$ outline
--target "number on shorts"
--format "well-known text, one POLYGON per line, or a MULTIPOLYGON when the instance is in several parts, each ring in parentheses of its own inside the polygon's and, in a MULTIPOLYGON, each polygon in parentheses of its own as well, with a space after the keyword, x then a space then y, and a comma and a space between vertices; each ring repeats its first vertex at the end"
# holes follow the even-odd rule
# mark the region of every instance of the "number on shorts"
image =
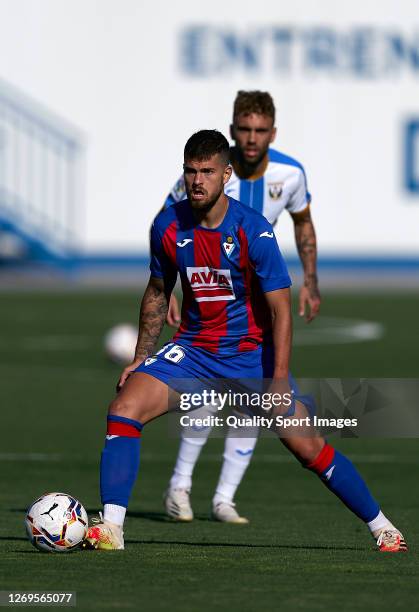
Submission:
POLYGON ((180 361, 184 358, 185 354, 184 350, 179 346, 178 345, 174 345, 165 353, 164 357, 170 361, 174 363, 178 363, 180 361))

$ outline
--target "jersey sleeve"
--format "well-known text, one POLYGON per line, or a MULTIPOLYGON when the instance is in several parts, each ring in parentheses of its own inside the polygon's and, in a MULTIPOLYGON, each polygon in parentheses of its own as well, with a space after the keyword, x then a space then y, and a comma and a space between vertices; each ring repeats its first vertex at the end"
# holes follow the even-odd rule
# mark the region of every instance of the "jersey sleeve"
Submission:
POLYGON ((164 209, 165 209, 182 200, 186 198, 186 191, 184 179, 182 175, 176 183, 168 195, 164 203, 164 209))
POLYGON ((303 211, 310 204, 311 200, 311 195, 308 190, 307 186, 307 182, 304 170, 302 168, 298 168, 295 179, 295 187, 289 200, 285 208, 291 213, 297 213, 303 211))
POLYGON ((264 293, 280 289, 290 287, 292 283, 286 265, 279 248, 273 228, 265 219, 264 222, 257 224, 257 228, 250 237, 249 244, 249 258, 253 265, 262 289, 264 293))
POLYGON ((168 257, 163 248, 162 235, 155 220, 152 225, 150 231, 150 268, 151 276, 153 277, 165 279, 169 285, 171 284, 175 284, 177 276, 177 271, 168 257))

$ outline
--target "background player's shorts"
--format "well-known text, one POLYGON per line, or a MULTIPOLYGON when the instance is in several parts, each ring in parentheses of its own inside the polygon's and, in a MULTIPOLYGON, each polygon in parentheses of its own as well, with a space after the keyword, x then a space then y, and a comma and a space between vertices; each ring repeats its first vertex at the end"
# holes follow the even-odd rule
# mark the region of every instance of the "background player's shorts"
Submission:
MULTIPOLYGON (((202 393, 203 389, 214 388, 219 380, 218 391, 226 391, 226 384, 233 386, 235 392, 245 391, 261 393, 268 390, 269 380, 273 377, 274 367, 274 351, 272 345, 261 345, 254 350, 230 355, 218 355, 197 347, 187 347, 171 342, 166 344, 154 355, 148 358, 136 368, 135 372, 143 372, 160 380, 179 393, 202 393)), ((299 394, 297 384, 290 375, 289 383, 293 396, 293 400, 300 399, 307 407, 307 399, 299 394)), ((295 400, 286 415, 291 416, 295 409, 295 400)))

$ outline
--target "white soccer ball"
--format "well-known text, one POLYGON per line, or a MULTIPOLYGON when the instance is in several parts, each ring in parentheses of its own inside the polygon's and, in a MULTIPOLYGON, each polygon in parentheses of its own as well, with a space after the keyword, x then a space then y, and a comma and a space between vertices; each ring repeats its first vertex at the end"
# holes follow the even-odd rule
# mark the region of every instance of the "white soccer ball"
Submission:
POLYGON ((121 365, 126 365, 133 361, 138 334, 136 327, 127 323, 114 326, 106 333, 104 341, 105 349, 107 355, 112 361, 121 365))
POLYGON ((25 519, 25 525, 29 539, 34 546, 40 550, 51 552, 68 552, 79 546, 86 535, 88 526, 88 519, 86 511, 80 502, 75 498, 65 493, 54 492, 45 494, 36 500, 28 509, 25 519))

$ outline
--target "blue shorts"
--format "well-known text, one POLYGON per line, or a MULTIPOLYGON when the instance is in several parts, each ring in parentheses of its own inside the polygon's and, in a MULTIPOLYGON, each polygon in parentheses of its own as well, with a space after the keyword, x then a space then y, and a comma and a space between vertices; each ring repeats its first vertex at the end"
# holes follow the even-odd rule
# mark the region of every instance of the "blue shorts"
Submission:
POLYGON ((231 355, 219 355, 197 347, 186 347, 169 341, 154 355, 146 359, 135 371, 147 373, 167 384, 174 379, 254 379, 272 378, 274 368, 273 347, 261 345, 253 351, 248 351, 231 355))
MULTIPOLYGON (((233 383, 236 391, 248 390, 259 393, 267 391, 274 372, 274 350, 272 345, 261 345, 254 350, 230 355, 218 355, 197 347, 186 347, 169 341, 156 354, 148 358, 136 368, 135 372, 143 372, 160 380, 179 393, 192 392, 202 393, 203 388, 208 388, 208 381, 212 382, 209 387, 214 387, 214 382, 233 383)), ((307 407, 307 398, 300 395, 295 381, 290 375, 289 384, 294 400, 301 400, 307 407)), ((296 408, 293 400, 292 407, 285 416, 291 416, 296 408)))

